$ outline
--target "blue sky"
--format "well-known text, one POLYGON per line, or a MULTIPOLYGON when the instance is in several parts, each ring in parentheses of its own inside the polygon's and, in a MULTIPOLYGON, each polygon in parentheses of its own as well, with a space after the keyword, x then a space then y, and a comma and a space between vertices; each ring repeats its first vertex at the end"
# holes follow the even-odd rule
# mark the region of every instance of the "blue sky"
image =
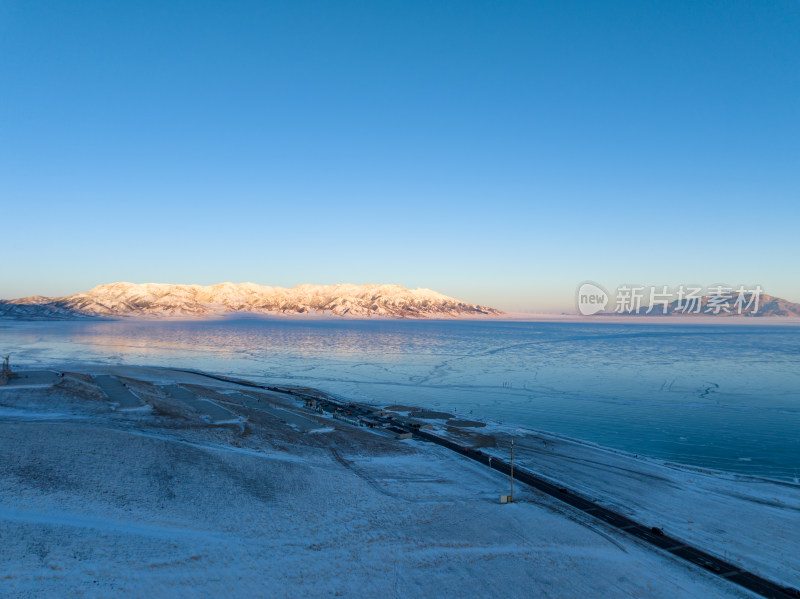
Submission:
POLYGON ((571 309, 576 286, 587 279, 606 285, 759 284, 769 292, 800 302, 797 260, 800 252, 800 5, 796 2, 236 2, 6 2, 0 4, 0 246, 4 258, 0 297, 68 294, 116 280, 212 284, 229 280, 288 286, 302 283, 381 282, 431 288, 463 299, 512 310, 571 309))

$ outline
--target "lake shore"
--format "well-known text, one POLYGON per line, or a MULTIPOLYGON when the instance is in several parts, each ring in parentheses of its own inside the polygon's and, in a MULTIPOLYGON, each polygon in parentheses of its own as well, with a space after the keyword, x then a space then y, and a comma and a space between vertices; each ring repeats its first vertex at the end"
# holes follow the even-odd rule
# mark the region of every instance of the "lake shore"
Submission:
MULTIPOLYGON (((246 592, 256 596, 360 594, 367 592, 421 597, 436 592, 478 597, 497 591, 514 597, 522 589, 562 597, 622 595, 722 597, 747 596, 737 588, 657 552, 534 491, 520 488, 514 505, 499 505, 498 496, 506 491, 508 479, 439 447, 348 424, 303 408, 297 396, 224 382, 185 372, 156 368, 77 366, 64 374, 18 382, 0 390, 0 431, 5 454, 0 479, 0 535, 5 546, 2 584, 9 596, 54 595, 65 588, 93 597, 125 592, 140 595, 156 592, 246 592), (109 394, 96 379, 106 376, 116 379, 141 405, 126 404, 118 387, 109 394)), ((590 493, 598 491, 580 470, 598 459, 606 472, 625 472, 628 456, 568 441, 539 448, 541 437, 515 433, 522 461, 573 465, 572 480, 590 493)), ((725 555, 746 560, 764 576, 779 572, 788 585, 797 581, 796 540, 788 529, 783 536, 773 537, 771 549, 758 539, 744 557, 725 531, 706 541, 726 540, 725 555)), ((794 488, 764 481, 761 502, 733 497, 742 481, 729 479, 723 484, 724 509, 762 510, 760 519, 745 527, 739 520, 736 538, 795 513, 794 488), (782 492, 771 505, 767 496, 782 492)), ((688 481, 678 476, 663 477, 665 466, 639 461, 624 476, 632 490, 670 488, 677 498, 688 481), (656 470, 663 480, 652 485, 656 470)), ((681 511, 704 494, 716 475, 696 472, 694 494, 672 504, 674 526, 681 511)), ((500 425, 474 426, 474 420, 451 428, 492 435, 498 455, 504 454, 505 432, 500 425)), ((702 511, 695 515, 699 540, 710 534, 698 516, 715 518, 702 511)), ((430 421, 446 433, 448 417, 430 421)), ((652 493, 635 510, 656 500, 652 493)))
POLYGON ((412 404, 439 411, 455 411, 590 441, 606 447, 700 467, 791 481, 800 476, 797 460, 800 417, 798 406, 800 339, 792 327, 688 326, 659 327, 617 324, 397 321, 282 321, 249 320, 218 322, 86 322, 0 324, 6 353, 12 353, 12 366, 20 368, 70 368, 74 363, 146 365, 236 374, 262 383, 312 386, 341 397, 375 405, 412 404))

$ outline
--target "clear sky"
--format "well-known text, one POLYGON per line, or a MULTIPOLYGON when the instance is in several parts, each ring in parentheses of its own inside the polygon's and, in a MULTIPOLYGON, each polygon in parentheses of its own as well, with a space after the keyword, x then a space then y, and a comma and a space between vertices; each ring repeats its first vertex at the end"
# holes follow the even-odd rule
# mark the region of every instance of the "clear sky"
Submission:
POLYGON ((377 282, 430 288, 467 300, 511 310, 542 311, 572 308, 576 286, 587 279, 606 285, 761 284, 768 292, 800 302, 800 3, 795 1, 469 2, 201 2, 38 2, 3 0, 0 11, 0 297, 70 294, 112 281, 196 283, 241 282, 288 286, 302 283, 377 282))

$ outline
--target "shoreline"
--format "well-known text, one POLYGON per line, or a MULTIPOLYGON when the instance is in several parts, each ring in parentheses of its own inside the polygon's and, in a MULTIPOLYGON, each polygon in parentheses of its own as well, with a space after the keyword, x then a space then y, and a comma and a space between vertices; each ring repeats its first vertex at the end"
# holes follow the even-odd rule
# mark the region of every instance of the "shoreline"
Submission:
POLYGON ((189 322, 194 323, 207 322, 211 323, 245 321, 286 322, 415 322, 535 323, 614 324, 626 325, 635 324, 704 326, 708 325, 779 326, 800 326, 800 316, 739 316, 735 315, 719 316, 691 315, 626 315, 602 314, 587 316, 576 314, 546 314, 504 313, 500 315, 444 315, 417 317, 385 315, 359 316, 301 313, 293 314, 242 312, 235 311, 216 314, 187 315, 95 315, 87 314, 25 318, 9 316, 0 316, 0 324, 7 323, 80 322, 87 323, 112 322, 151 323, 189 322))
MULTIPOLYGON (((418 439, 398 439, 393 430, 359 427, 357 416, 336 418, 303 407, 306 400, 342 402, 318 390, 302 387, 273 386, 202 372, 155 367, 77 365, 64 376, 52 372, 39 381, 22 379, 0 391, 0 431, 18 430, 70 430, 86 426, 98 431, 116 431, 142 439, 180 439, 198 450, 294 463, 326 456, 361 479, 365 470, 398 463, 396 473, 366 476, 367 487, 380 496, 399 497, 408 492, 410 483, 394 483, 420 468, 427 473, 411 486, 424 496, 438 489, 436 480, 458 473, 466 492, 457 509, 474 509, 477 476, 492 483, 498 493, 507 483, 501 467, 509 432, 505 426, 490 429, 495 443, 469 449, 462 456, 422 439, 429 431, 414 429, 413 424, 432 422, 435 434, 461 448, 466 440, 461 432, 485 434, 487 426, 448 427, 447 413, 429 413, 431 420, 407 418, 395 411, 394 425, 414 431, 418 439), (483 465, 469 466, 469 462, 489 459, 497 474, 483 465), (424 465, 433 458, 445 461, 431 472, 424 465)), ((519 499, 510 510, 539 510, 545 504, 587 527, 605 526, 618 544, 628 545, 631 532, 641 531, 642 539, 657 543, 676 537, 719 556, 733 579, 749 571, 788 586, 799 586, 800 561, 793 552, 800 538, 791 523, 800 507, 800 494, 794 485, 778 485, 768 480, 733 480, 653 463, 566 438, 514 430, 519 477, 530 471, 541 482, 530 489, 518 488, 519 499), (589 501, 593 506, 581 516, 573 510, 589 501), (540 492, 549 485, 554 489, 549 500, 540 492), (736 523, 730 534, 720 529, 736 523), (565 506, 562 486, 569 489, 565 506), (630 530, 610 532, 620 525, 630 530), (729 516, 720 523, 720 512, 729 516)), ((35 517, 7 514, 0 494, 0 520, 35 517)), ((376 411, 376 407, 345 401, 346 409, 376 411)), ((491 499, 479 490, 480 505, 497 506, 497 494, 491 499)), ((322 484, 322 479, 308 479, 310 485, 322 484)), ((71 451, 69 447, 59 446, 58 452, 71 451)))
MULTIPOLYGON (((599 442, 545 428, 536 428, 523 424, 516 424, 489 417, 460 413, 455 411, 449 416, 459 418, 476 419, 484 424, 483 430, 486 434, 491 431, 507 432, 513 430, 520 430, 542 437, 549 437, 604 451, 642 461, 646 461, 668 468, 673 468, 686 472, 697 472, 720 477, 718 478, 763 480, 777 484, 800 485, 799 471, 794 472, 794 476, 787 473, 786 477, 772 476, 740 470, 719 468, 701 463, 682 462, 678 459, 648 454, 646 449, 642 452, 630 448, 616 447, 599 442)), ((183 368, 175 368, 158 364, 137 364, 115 365, 107 361, 99 359, 94 361, 85 361, 77 365, 68 361, 58 363, 62 369, 79 368, 93 369, 98 368, 134 368, 161 369, 167 371, 183 371, 221 380, 246 380, 228 375, 183 368)), ((329 398, 344 402, 356 401, 367 406, 386 408, 388 404, 379 400, 354 399, 350 396, 337 394, 300 384, 283 382, 277 386, 284 389, 295 388, 311 389, 329 398)), ((37 360, 29 364, 17 364, 25 369, 46 368, 46 364, 37 360)), ((427 408, 420 404, 415 406, 404 406, 417 411, 448 409, 447 407, 437 408, 427 408)), ((376 381, 373 385, 393 386, 397 383, 390 381, 376 381)), ((254 385, 265 384, 249 382, 254 385)))
POLYGON ((524 435, 531 435, 577 445, 590 450, 621 456, 627 459, 636 460, 660 467, 674 469, 686 473, 696 473, 734 481, 757 483, 762 482, 796 488, 800 493, 800 481, 793 481, 752 474, 729 471, 665 460, 655 457, 615 448, 553 431, 533 428, 523 425, 503 424, 493 420, 470 414, 467 419, 455 413, 429 409, 419 405, 385 405, 361 402, 337 396, 316 388, 299 386, 295 387, 283 385, 267 385, 241 378, 197 370, 152 366, 154 368, 184 372, 221 381, 272 390, 280 390, 287 393, 300 395, 311 394, 317 398, 339 403, 343 405, 354 404, 366 410, 382 410, 405 416, 411 421, 424 421, 439 424, 444 422, 468 432, 472 430, 480 430, 484 433, 494 433, 502 435, 514 436, 510 432, 519 431, 524 435), (447 415, 443 418, 427 416, 428 413, 447 415), (450 418, 459 421, 459 425, 449 422, 450 418), (303 393, 293 393, 292 389, 300 389, 303 393), (475 427, 472 422, 479 423, 480 427, 475 427))

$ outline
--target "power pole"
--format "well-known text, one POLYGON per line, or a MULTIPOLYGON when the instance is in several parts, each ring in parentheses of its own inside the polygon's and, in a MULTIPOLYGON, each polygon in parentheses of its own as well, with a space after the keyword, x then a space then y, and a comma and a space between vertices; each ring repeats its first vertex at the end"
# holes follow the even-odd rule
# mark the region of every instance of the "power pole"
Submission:
POLYGON ((513 488, 514 474, 513 476, 514 470, 514 440, 512 436, 511 443, 511 448, 510 471, 510 476, 511 490, 509 500, 509 502, 513 502, 513 488))
POLYGON ((3 360, 2 368, 0 371, 0 385, 6 385, 10 379, 16 376, 12 371, 10 367, 10 355, 7 355, 3 360))

